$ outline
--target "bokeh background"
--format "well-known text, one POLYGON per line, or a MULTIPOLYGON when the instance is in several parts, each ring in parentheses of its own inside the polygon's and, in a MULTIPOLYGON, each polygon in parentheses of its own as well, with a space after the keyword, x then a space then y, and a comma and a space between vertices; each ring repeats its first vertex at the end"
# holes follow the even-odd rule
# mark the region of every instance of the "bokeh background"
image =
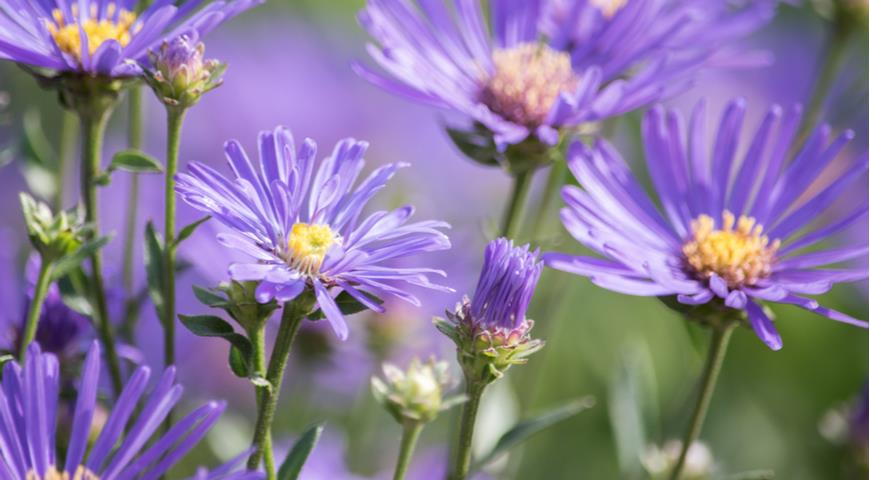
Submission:
MULTIPOLYGON (((377 199, 382 207, 414 203, 419 218, 441 218, 452 224, 453 249, 424 260, 446 270, 457 295, 423 292, 424 308, 394 304, 385 316, 353 316, 351 340, 339 343, 324 324, 307 324, 296 347, 276 423, 276 444, 288 446, 311 423, 327 420, 326 432, 302 474, 305 479, 388 478, 397 451, 399 428, 373 401, 367 382, 384 359, 404 365, 412 355, 437 355, 452 361, 453 353, 430 321, 474 287, 482 253, 507 195, 507 178, 502 172, 472 164, 454 149, 442 128, 452 120, 443 113, 393 97, 356 77, 349 68, 352 60, 365 57, 365 38, 354 17, 363 0, 274 0, 223 27, 206 39, 208 56, 230 63, 224 86, 206 96, 189 114, 182 142, 181 161, 205 161, 224 169, 222 142, 236 137, 254 153, 257 132, 286 124, 298 138, 315 138, 323 154, 340 138, 351 136, 371 141, 368 169, 384 162, 402 161, 411 163, 377 199)), ((491 466, 490 478, 555 479, 646 478, 638 458, 647 446, 682 436, 706 346, 704 335, 654 299, 628 297, 604 291, 577 277, 546 270, 530 313, 548 347, 487 392, 476 439, 482 452, 518 420, 579 397, 594 395, 596 406, 536 436, 491 466)), ((785 348, 772 353, 748 329, 736 333, 702 438, 714 452, 718 478, 750 470, 774 470, 778 479, 866 478, 866 416, 857 437, 849 437, 849 411, 863 391, 866 409, 868 332, 817 317, 796 308, 774 307, 785 348)), ((826 49, 836 25, 816 6, 782 5, 775 21, 745 43, 772 52, 774 63, 758 70, 705 72, 691 90, 667 103, 685 111, 704 96, 712 124, 729 98, 743 95, 749 102, 748 126, 754 126, 769 104, 807 102, 830 54, 826 49)), ((19 139, 23 133, 44 132, 48 157, 56 154, 62 115, 51 92, 41 91, 25 73, 6 63, 0 65, 2 167, 0 171, 0 228, 5 272, 19 272, 3 285, 5 329, 22 321, 21 274, 28 251, 16 195, 27 188, 45 196, 45 173, 19 139)), ((208 438, 177 470, 178 479, 199 464, 224 461, 248 445, 254 413, 251 385, 228 372, 226 344, 180 332, 178 360, 187 409, 213 397, 229 400, 230 408, 208 438)), ((838 130, 852 127, 858 134, 846 156, 867 152, 867 16, 855 20, 824 116, 838 130)), ((223 280, 231 256, 213 241, 218 225, 205 224, 179 253, 192 264, 180 283, 179 313, 206 313, 191 295, 191 284, 212 286, 223 280)), ((108 251, 108 275, 120 286, 121 250, 129 178, 122 172, 102 191, 105 229, 117 233, 108 251)), ((426 429, 409 479, 442 478, 454 416, 447 413, 426 429)), ((520 236, 546 249, 579 250, 562 231, 553 208, 539 219, 528 217, 525 224, 542 227, 534 236, 528 227, 520 236)), ((152 306, 143 306, 134 346, 146 364, 161 366, 161 335, 152 306)), ((640 113, 601 126, 632 164, 642 166, 638 145, 640 113)), ((823 301, 856 317, 867 319, 867 283, 837 287, 823 301)), ((142 176, 138 236, 149 218, 162 225, 162 183, 159 176, 142 176)), ((164 146, 163 109, 146 93, 146 151, 162 159, 164 146)), ((125 146, 126 104, 113 117, 105 156, 125 146)), ((867 182, 844 195, 843 208, 867 200, 867 182)), ((71 207, 75 197, 76 175, 71 175, 64 204, 71 207)), ((180 225, 196 219, 196 214, 181 204, 180 225)), ((143 284, 142 251, 136 250, 138 287, 143 284)), ((846 235, 867 237, 866 220, 846 235)))

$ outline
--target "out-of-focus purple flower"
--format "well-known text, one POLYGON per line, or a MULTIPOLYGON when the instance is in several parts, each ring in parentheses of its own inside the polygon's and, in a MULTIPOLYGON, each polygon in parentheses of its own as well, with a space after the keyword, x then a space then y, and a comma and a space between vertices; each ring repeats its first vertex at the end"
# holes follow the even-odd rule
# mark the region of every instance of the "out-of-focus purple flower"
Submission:
POLYGON ((540 276, 543 266, 538 260, 539 250, 530 251, 529 245, 514 248, 513 241, 503 238, 499 238, 490 243, 485 250, 484 262, 476 289, 470 303, 471 321, 485 329, 496 327, 511 329, 520 326, 526 319, 525 315, 540 276))
POLYGON ((647 114, 643 127, 648 168, 662 207, 659 211, 617 153, 605 140, 589 148, 576 142, 569 151, 569 166, 583 188, 565 187, 562 194, 567 206, 560 215, 567 230, 581 243, 608 258, 549 253, 544 256, 547 266, 588 277, 598 286, 622 293, 647 296, 672 297, 689 309, 703 304, 721 314, 744 312, 758 337, 774 350, 781 348, 782 340, 762 305, 763 301, 791 304, 842 322, 867 328, 867 323, 823 306, 803 295, 826 293, 834 284, 867 278, 867 266, 817 269, 854 259, 867 254, 867 236, 846 246, 805 252, 867 214, 867 204, 860 204, 829 225, 809 225, 836 200, 844 187, 864 176, 867 166, 866 156, 850 163, 830 184, 820 189, 808 189, 854 134, 849 130, 831 140, 831 130, 826 124, 816 129, 790 163, 788 162, 802 114, 799 107, 784 112, 777 105, 770 108, 748 148, 738 159, 738 141, 746 104, 740 99, 731 102, 722 115, 712 153, 705 152, 704 103, 697 104, 684 139, 684 120, 678 113, 657 107, 647 114))
MULTIPOLYGON (((132 375, 93 445, 88 444, 96 408, 100 368, 100 350, 96 341, 87 353, 78 390, 72 426, 68 440, 64 442, 68 446, 65 460, 57 458, 55 425, 58 408, 59 368, 57 357, 42 352, 37 343, 31 344, 23 367, 13 361, 4 366, 4 381, 0 390, 0 408, 8 418, 0 424, 0 433, 4 439, 4 448, 0 450, 0 470, 5 478, 45 480, 64 477, 88 479, 103 478, 158 478, 193 448, 219 417, 224 408, 223 403, 211 402, 198 408, 175 424, 171 429, 148 446, 149 441, 171 409, 180 399, 182 387, 174 383, 175 370, 171 367, 165 371, 134 421, 128 424, 147 386, 151 370, 142 366, 132 375)), ((249 478, 227 474, 208 478, 249 478)))
POLYGON ((558 143, 560 129, 622 114, 686 89, 694 71, 718 62, 727 44, 762 25, 772 17, 772 2, 756 2, 745 8, 734 9, 720 0, 672 1, 586 1, 504 0, 491 2, 491 11, 486 16, 480 1, 432 1, 370 0, 359 16, 360 22, 378 44, 370 46, 369 53, 383 70, 379 72, 359 64, 354 67, 361 76, 390 91, 421 102, 452 110, 491 132, 499 151, 533 137, 549 146, 558 143))
POLYGON ((392 266, 390 262, 421 253, 448 249, 451 243, 440 230, 449 227, 445 222, 431 221, 408 223, 414 207, 406 206, 389 212, 381 211, 362 219, 362 209, 403 164, 388 164, 375 170, 353 190, 364 164, 363 156, 368 143, 348 138, 339 142, 330 156, 317 162, 315 141, 307 138, 297 150, 289 130, 279 127, 273 132, 262 132, 260 136, 260 169, 255 169, 237 141, 226 143, 225 153, 236 178, 233 182, 202 163, 191 163, 188 174, 179 174, 177 191, 188 204, 213 216, 233 231, 218 235, 218 241, 249 256, 251 261, 231 264, 229 274, 236 281, 260 281, 256 293, 258 301, 265 303, 273 299, 283 302, 293 300, 307 288, 312 288, 318 305, 339 338, 347 338, 348 328, 332 294, 342 290, 371 310, 382 312, 384 308, 364 292, 382 296, 391 295, 417 305, 419 300, 403 287, 409 285, 450 291, 429 281, 429 275, 444 273, 436 269, 392 266))
POLYGON ((9 0, 0 10, 0 58, 54 71, 94 74, 115 77, 135 76, 142 72, 137 62, 144 61, 148 50, 157 47, 163 41, 188 32, 196 32, 200 37, 224 21, 261 2, 257 0, 216 1, 196 10, 203 2, 191 1, 179 6, 167 1, 156 1, 140 13, 136 13, 137 0, 9 0))

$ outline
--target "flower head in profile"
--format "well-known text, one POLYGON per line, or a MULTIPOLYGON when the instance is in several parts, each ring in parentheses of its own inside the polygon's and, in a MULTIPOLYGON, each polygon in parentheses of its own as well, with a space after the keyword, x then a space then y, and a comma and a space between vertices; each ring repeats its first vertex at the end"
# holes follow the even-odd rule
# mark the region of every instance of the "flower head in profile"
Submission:
POLYGON ((459 303, 453 312, 447 311, 448 320, 436 319, 435 326, 457 344, 459 361, 467 378, 478 380, 488 383, 500 377, 511 365, 525 363, 528 356, 542 348, 544 342, 532 338, 530 334, 535 322, 525 316, 543 267, 538 258, 539 251, 531 251, 529 246, 515 247, 512 241, 505 238, 500 238, 490 242, 485 251, 484 262, 474 296, 459 303))
MULTIPOLYGON (((4 448, 0 449, 0 470, 5 478, 36 480, 53 480, 67 478, 82 480, 125 478, 158 478, 195 446, 217 420, 224 408, 223 403, 211 402, 196 409, 178 422, 167 432, 150 442, 171 409, 180 399, 183 388, 175 383, 175 369, 171 367, 166 370, 147 399, 143 398, 150 374, 148 367, 141 367, 134 372, 91 446, 89 442, 96 410, 100 368, 100 350, 95 341, 87 355, 78 387, 72 426, 68 438, 62 443, 67 446, 65 458, 58 458, 56 425, 59 399, 59 363, 54 355, 43 353, 36 342, 29 346, 24 366, 12 361, 4 366, 2 386, 0 390, 0 408, 5 419, 0 424, 0 434, 4 440, 4 448), (141 409, 133 420, 138 404, 141 409)), ((241 479, 245 474, 227 474, 205 478, 241 479)))
POLYGON ((590 1, 498 0, 490 2, 492 10, 484 13, 481 0, 440 1, 369 0, 358 20, 378 44, 369 46, 369 53, 381 68, 380 72, 360 64, 355 67, 360 75, 388 91, 456 112, 475 124, 474 132, 484 138, 464 137, 465 152, 480 151, 487 137, 501 153, 511 145, 532 142, 521 150, 527 157, 532 145, 552 146, 558 142, 561 129, 616 116, 686 89, 695 71, 713 63, 726 44, 766 22, 772 15, 767 2, 735 10, 718 0, 691 1, 597 0, 590 1))
POLYGON ((261 2, 257 0, 214 1, 199 9, 201 1, 185 2, 179 6, 174 2, 164 0, 152 2, 143 12, 136 12, 138 0, 11 0, 0 7, 0 58, 60 73, 68 72, 115 77, 137 76, 141 71, 138 62, 146 60, 147 52, 159 46, 164 41, 189 32, 202 36, 224 21, 261 2))
POLYGON ((412 422, 430 422, 441 412, 465 400, 463 396, 444 397, 447 390, 454 384, 449 372, 449 365, 445 362, 432 359, 424 363, 414 357, 405 371, 390 363, 383 364, 384 380, 374 375, 371 379, 372 391, 376 399, 399 423, 412 422))
POLYGON ((851 183, 866 177, 867 158, 842 163, 844 169, 825 185, 814 184, 854 134, 849 130, 833 138, 828 125, 819 126, 792 157, 801 116, 800 107, 784 112, 777 105, 770 108, 745 151, 737 148, 746 105, 740 99, 731 102, 723 113, 711 151, 705 150, 704 103, 699 103, 685 129, 682 116, 658 107, 647 114, 643 125, 646 161, 659 201, 652 201, 616 151, 603 140, 590 148, 577 142, 570 148, 568 165, 583 188, 565 187, 563 194, 566 205, 560 216, 567 230, 581 243, 606 258, 550 253, 544 255, 547 266, 588 277, 594 284, 620 293, 661 297, 698 320, 736 316, 750 324, 759 338, 774 350, 781 348, 782 340, 763 304, 767 302, 792 304, 835 320, 867 328, 867 323, 825 307, 806 295, 823 294, 836 283, 866 279, 867 265, 823 268, 867 256, 867 238, 833 248, 822 243, 868 214, 866 202, 827 225, 815 222, 851 183))
POLYGON ((282 302, 291 301, 308 289, 313 291, 318 307, 339 337, 345 339, 348 335, 348 327, 334 297, 340 292, 371 310, 382 312, 384 307, 372 297, 394 296, 419 306, 419 300, 405 288, 409 285, 451 291, 430 281, 430 275, 444 275, 440 270, 396 265, 396 261, 422 253, 447 249, 451 243, 441 231, 449 225, 438 221, 408 222, 414 210, 411 206, 363 215, 363 208, 403 164, 388 164, 378 168, 354 188, 362 171, 367 143, 350 138, 340 141, 328 157, 318 161, 316 145, 310 138, 297 147, 289 130, 280 127, 272 132, 261 132, 259 139, 260 166, 255 168, 237 141, 229 141, 224 149, 235 178, 229 179, 204 164, 192 162, 188 174, 179 174, 177 191, 188 204, 211 215, 231 230, 218 236, 219 243, 250 256, 250 261, 230 265, 229 273, 233 280, 260 282, 255 292, 258 302, 265 303, 273 299, 282 302))
POLYGON ((221 85, 226 65, 212 59, 205 59, 205 45, 198 41, 195 33, 185 34, 164 42, 157 51, 149 51, 148 57, 153 69, 148 68, 144 70, 146 80, 161 101, 169 106, 189 107, 196 103, 203 94, 221 85))

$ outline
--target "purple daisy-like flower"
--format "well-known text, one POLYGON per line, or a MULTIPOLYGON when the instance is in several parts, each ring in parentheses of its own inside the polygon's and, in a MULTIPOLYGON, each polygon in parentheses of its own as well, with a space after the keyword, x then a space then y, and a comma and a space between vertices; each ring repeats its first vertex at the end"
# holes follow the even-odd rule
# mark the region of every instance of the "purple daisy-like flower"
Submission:
POLYGON ((867 266, 819 269, 867 255, 866 235, 862 243, 822 249, 819 244, 867 214, 867 204, 862 202, 846 215, 824 226, 813 223, 836 199, 844 187, 866 176, 867 156, 851 163, 823 188, 810 188, 854 134, 849 130, 833 138, 828 125, 816 128, 789 163, 802 113, 799 107, 784 112, 777 105, 770 108, 745 152, 738 155, 738 142, 746 105, 742 98, 729 103, 722 116, 711 152, 705 151, 704 102, 698 104, 686 129, 682 116, 657 106, 647 114, 643 126, 647 165, 661 208, 650 199, 618 154, 606 141, 598 141, 592 148, 576 142, 569 148, 568 165, 582 187, 566 186, 562 193, 567 206, 560 212, 564 226, 579 242, 607 258, 548 253, 544 257, 547 266, 588 277, 594 284, 621 293, 646 296, 672 297, 685 306, 708 305, 726 312, 744 312, 758 337, 774 351, 783 345, 779 334, 762 306, 763 302, 792 304, 835 320, 867 328, 867 323, 821 305, 804 295, 827 293, 835 283, 867 279, 867 266))
MULTIPOLYGON (((148 367, 140 367, 132 375, 93 444, 89 444, 97 401, 100 366, 100 350, 96 341, 88 352, 83 368, 77 396, 65 459, 57 458, 55 425, 59 399, 59 364, 56 356, 42 352, 36 342, 29 347, 24 366, 12 361, 4 365, 2 385, 0 389, 0 477, 8 479, 49 480, 64 478, 83 480, 139 478, 157 479, 190 450, 205 434, 217 420, 225 406, 220 402, 211 402, 194 410, 148 446, 149 441, 182 394, 182 387, 175 383, 175 370, 172 366, 166 370, 132 422, 132 417, 146 389, 150 373, 148 367)), ((245 473, 233 474, 219 470, 210 479, 235 479, 248 478, 245 473)))
POLYGON ((531 251, 529 245, 515 247, 512 241, 505 238, 499 238, 489 243, 485 249, 484 262, 475 292, 467 308, 473 323, 482 328, 502 328, 510 330, 519 327, 526 322, 526 313, 544 265, 538 261, 539 250, 531 251))
POLYGON ((533 136, 548 146, 558 143, 560 129, 619 115, 685 89, 695 70, 714 62, 727 43, 757 28, 773 16, 770 1, 735 10, 720 0, 670 1, 640 0, 580 0, 571 2, 538 0, 493 0, 487 17, 479 0, 428 1, 370 0, 359 16, 360 22, 378 44, 369 46, 369 53, 384 71, 380 73, 357 63, 355 70, 374 84, 417 101, 456 111, 491 132, 499 151, 533 136))
POLYGON ((260 169, 255 168, 238 142, 231 140, 225 146, 226 156, 236 178, 231 181, 203 163, 191 163, 188 174, 178 174, 177 191, 188 204, 211 215, 233 231, 218 235, 218 241, 251 257, 251 262, 231 264, 228 274, 236 281, 259 281, 256 293, 257 300, 264 303, 274 299, 283 302, 291 301, 309 287, 313 290, 318 305, 339 338, 347 339, 348 328, 333 296, 342 290, 371 310, 383 312, 384 308, 367 294, 395 296, 419 306, 418 298, 401 287, 407 285, 451 291, 430 281, 429 275, 445 275, 441 270, 394 266, 393 261, 420 253, 448 249, 451 243, 440 230, 450 225, 439 221, 408 222, 414 210, 410 205, 391 211, 380 211, 363 218, 362 212, 366 204, 404 164, 387 164, 375 170, 354 189, 355 184, 363 168, 367 143, 350 138, 340 141, 330 156, 318 162, 316 145, 312 139, 305 139, 297 149, 289 129, 280 127, 271 132, 262 132, 259 137, 260 169))
POLYGON ((146 60, 147 52, 165 41, 186 33, 193 32, 201 36, 228 19, 257 4, 263 0, 238 0, 212 2, 201 8, 204 0, 192 0, 177 6, 172 0, 156 0, 140 13, 136 12, 137 0, 7 0, 0 8, 0 58, 59 72, 74 72, 119 77, 138 75, 141 71, 138 62, 146 60))

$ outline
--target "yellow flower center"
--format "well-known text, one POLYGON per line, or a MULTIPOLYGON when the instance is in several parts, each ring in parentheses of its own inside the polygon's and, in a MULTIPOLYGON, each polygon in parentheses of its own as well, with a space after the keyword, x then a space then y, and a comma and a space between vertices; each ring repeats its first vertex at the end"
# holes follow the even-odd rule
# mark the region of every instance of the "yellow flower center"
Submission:
POLYGON ((73 475, 71 475, 67 472, 60 472, 52 465, 41 478, 35 471, 28 471, 24 480, 100 480, 99 476, 94 473, 83 466, 79 466, 73 475))
POLYGON ((309 275, 314 275, 318 272, 325 256, 330 247, 337 242, 337 236, 328 225, 300 223, 295 223, 292 228, 288 241, 288 261, 290 265, 302 273, 309 275))
POLYGON ((141 25, 132 30, 130 29, 137 18, 136 14, 124 9, 119 9, 113 2, 107 5, 105 18, 98 18, 98 7, 97 3, 91 3, 87 18, 83 21, 79 20, 79 12, 77 3, 71 6, 72 16, 77 19, 74 23, 67 24, 61 11, 57 9, 52 11, 53 21, 46 21, 48 29, 57 45, 62 51, 72 55, 80 61, 82 57, 82 33, 86 37, 89 55, 93 55, 102 44, 109 40, 115 40, 123 47, 130 43, 132 35, 141 25))
POLYGON ((731 288, 753 284, 769 275, 776 251, 780 245, 780 240, 770 242, 767 236, 762 235, 763 227, 755 222, 753 217, 740 216, 735 225, 735 216, 727 210, 722 213, 722 224, 720 229, 715 229, 715 221, 709 215, 701 215, 691 223, 692 237, 683 245, 682 250, 688 264, 700 278, 707 279, 716 274, 725 280, 731 288))
POLYGON ((509 49, 501 49, 493 51, 494 72, 488 79, 481 93, 481 101, 494 112, 515 123, 533 128, 543 123, 561 92, 574 91, 579 81, 572 68, 570 56, 566 53, 557 51, 545 45, 533 43, 524 43, 509 49))
POLYGON ((591 0, 590 3, 601 11, 604 17, 609 18, 611 17, 621 9, 628 3, 628 0, 591 0))

